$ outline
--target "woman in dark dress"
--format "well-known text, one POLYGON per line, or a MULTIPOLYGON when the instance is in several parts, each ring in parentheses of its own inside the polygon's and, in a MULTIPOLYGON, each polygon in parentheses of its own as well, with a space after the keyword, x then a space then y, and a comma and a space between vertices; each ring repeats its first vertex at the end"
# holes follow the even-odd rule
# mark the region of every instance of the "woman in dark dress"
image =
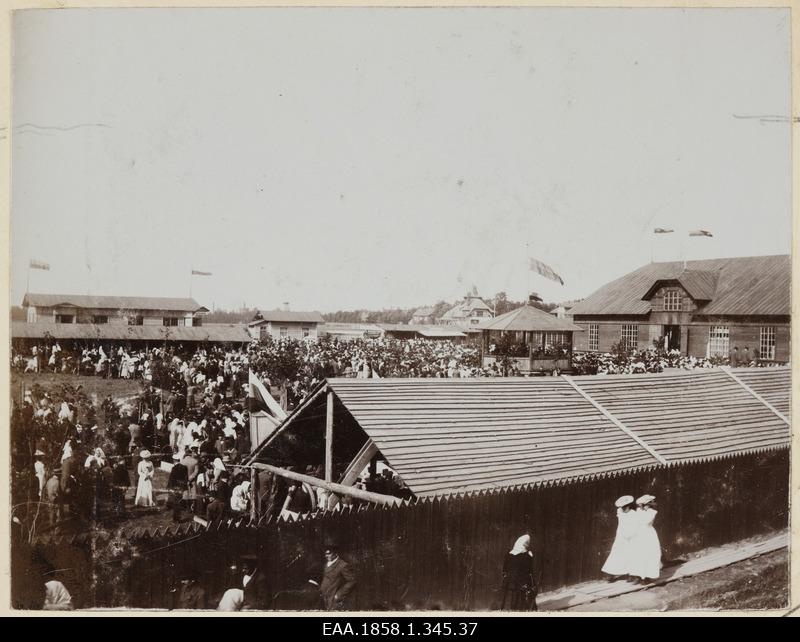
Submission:
POLYGON ((518 538, 513 547, 505 557, 503 567, 503 596, 500 608, 504 610, 527 611, 537 611, 536 598, 537 590, 534 578, 533 555, 530 549, 531 543, 531 536, 527 534, 518 538))

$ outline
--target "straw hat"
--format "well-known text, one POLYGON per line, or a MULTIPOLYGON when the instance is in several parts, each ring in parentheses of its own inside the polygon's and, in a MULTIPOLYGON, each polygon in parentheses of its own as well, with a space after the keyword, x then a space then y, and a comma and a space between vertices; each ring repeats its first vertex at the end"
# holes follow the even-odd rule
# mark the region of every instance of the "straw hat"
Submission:
POLYGON ((617 508, 621 508, 630 504, 634 503, 634 497, 630 495, 626 495, 619 498, 615 501, 615 505, 617 508))
POLYGON ((636 504, 640 506, 644 506, 652 502, 656 499, 654 495, 646 494, 636 499, 636 504))
POLYGON ((145 449, 141 451, 140 452, 140 457, 143 459, 149 459, 151 456, 150 450, 145 449))

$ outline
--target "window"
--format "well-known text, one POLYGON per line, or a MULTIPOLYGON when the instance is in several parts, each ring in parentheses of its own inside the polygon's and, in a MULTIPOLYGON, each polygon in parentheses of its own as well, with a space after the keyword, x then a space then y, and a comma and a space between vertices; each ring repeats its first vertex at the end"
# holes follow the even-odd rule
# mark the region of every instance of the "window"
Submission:
POLYGON ((200 316, 194 316, 192 319, 192 326, 195 327, 202 327, 202 317, 200 316))
POLYGON ((766 360, 775 360, 775 355, 776 342, 775 335, 775 327, 771 326, 764 326, 760 328, 760 341, 759 358, 766 360))
POLYGON ((282 338, 287 338, 288 336, 288 327, 280 327, 279 331, 281 339, 282 338))
POLYGON ((545 347, 549 348, 570 343, 569 342, 568 333, 564 332, 545 332, 545 347))
POLYGON ((302 332, 303 330, 303 337, 305 338, 310 336, 310 328, 306 327, 303 327, 302 332))
POLYGON ((627 325, 626 324, 621 327, 621 341, 626 349, 632 350, 638 348, 638 324, 627 325))
POLYGON ((709 329, 709 342, 708 357, 719 356, 727 357, 729 354, 729 330, 728 326, 711 326, 709 329))
POLYGON ((590 324, 588 331, 588 350, 593 351, 599 351, 599 324, 590 324))
POLYGON ((131 316, 127 317, 128 325, 143 325, 143 316, 139 315, 137 316, 131 316))
POLYGON ((671 289, 664 292, 664 311, 681 311, 681 293, 679 290, 671 289))
POLYGON ((70 324, 74 323, 74 315, 57 314, 55 318, 57 323, 70 324))
POLYGON ((92 319, 92 323, 95 324, 107 324, 108 322, 108 316, 106 315, 93 315, 92 319))
POLYGON ((164 318, 163 319, 163 325, 166 326, 178 326, 178 318, 172 317, 166 317, 164 318))

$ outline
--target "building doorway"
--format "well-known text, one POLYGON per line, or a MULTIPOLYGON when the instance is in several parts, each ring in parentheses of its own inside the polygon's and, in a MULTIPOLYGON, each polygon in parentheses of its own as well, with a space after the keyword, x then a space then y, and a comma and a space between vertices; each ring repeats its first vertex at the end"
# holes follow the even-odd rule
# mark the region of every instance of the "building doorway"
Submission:
POLYGON ((681 345, 681 330, 679 325, 663 325, 663 334, 665 338, 665 346, 668 351, 676 350, 680 351, 681 345))

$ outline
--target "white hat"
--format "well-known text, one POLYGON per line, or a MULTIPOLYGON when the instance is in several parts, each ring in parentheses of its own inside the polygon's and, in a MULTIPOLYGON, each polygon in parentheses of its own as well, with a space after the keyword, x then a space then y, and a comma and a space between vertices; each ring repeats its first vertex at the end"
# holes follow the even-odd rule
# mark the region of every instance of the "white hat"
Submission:
POLYGON ((45 456, 45 453, 43 452, 39 449, 37 449, 34 454, 35 457, 40 456, 45 456))
POLYGON ((181 459, 181 457, 179 453, 174 453, 172 457, 172 459, 176 461, 180 461, 181 459))
POLYGON ((143 449, 145 450, 140 451, 140 457, 143 459, 147 459, 151 457, 151 453, 147 449, 143 449))
POLYGON ((650 503, 656 499, 654 495, 646 494, 637 499, 636 502, 637 505, 643 506, 650 503))
POLYGON ((630 504, 634 503, 634 497, 630 495, 626 495, 619 498, 615 501, 615 507, 621 508, 630 504))

